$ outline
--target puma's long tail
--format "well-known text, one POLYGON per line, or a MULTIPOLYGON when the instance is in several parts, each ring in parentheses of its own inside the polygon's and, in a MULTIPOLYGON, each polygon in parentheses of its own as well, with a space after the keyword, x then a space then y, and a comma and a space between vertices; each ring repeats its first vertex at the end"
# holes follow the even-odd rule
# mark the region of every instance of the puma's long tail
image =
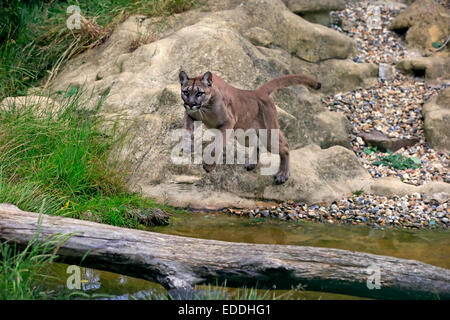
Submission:
POLYGON ((259 88, 258 91, 263 92, 269 95, 274 91, 284 87, 301 84, 305 84, 315 89, 321 89, 321 83, 306 75, 302 74, 293 74, 291 75, 286 75, 272 80, 266 83, 259 88))

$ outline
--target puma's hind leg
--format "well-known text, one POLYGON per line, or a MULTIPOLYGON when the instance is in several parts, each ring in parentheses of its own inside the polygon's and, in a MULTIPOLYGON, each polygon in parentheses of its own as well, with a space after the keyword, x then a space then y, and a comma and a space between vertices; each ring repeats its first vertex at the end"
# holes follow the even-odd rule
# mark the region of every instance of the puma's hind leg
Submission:
MULTIPOLYGON (((271 129, 277 129, 278 136, 278 153, 280 157, 280 163, 278 172, 274 175, 275 183, 278 184, 282 184, 286 182, 289 178, 290 174, 289 163, 289 148, 287 140, 282 132, 281 132, 278 121, 278 116, 276 108, 272 101, 270 99, 266 102, 271 105, 262 109, 264 125, 267 130, 267 148, 269 152, 272 152, 271 140, 272 142, 271 133, 271 129)), ((277 150, 273 150, 275 153, 277 150)))
POLYGON ((289 178, 290 174, 289 165, 289 149, 287 141, 280 129, 279 134, 279 145, 280 165, 279 170, 274 177, 276 185, 277 184, 282 184, 286 182, 289 178))

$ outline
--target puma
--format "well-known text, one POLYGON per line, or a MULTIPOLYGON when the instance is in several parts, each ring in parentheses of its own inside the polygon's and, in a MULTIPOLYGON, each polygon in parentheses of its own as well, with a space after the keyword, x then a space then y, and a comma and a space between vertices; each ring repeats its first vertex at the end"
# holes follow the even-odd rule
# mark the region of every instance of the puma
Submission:
MULTIPOLYGON (((194 126, 194 121, 200 121, 208 128, 219 129, 222 134, 223 140, 222 146, 226 146, 226 129, 256 129, 279 129, 278 116, 276 108, 269 96, 274 91, 284 87, 299 84, 305 84, 315 89, 320 89, 321 83, 308 76, 301 74, 285 75, 270 81, 266 83, 256 90, 240 90, 229 85, 218 76, 208 71, 201 76, 190 79, 185 72, 181 71, 178 76, 181 86, 181 96, 184 103, 185 112, 183 128, 192 134, 194 126)), ((278 171, 274 177, 276 184, 284 184, 288 179, 290 174, 289 169, 289 149, 287 140, 280 130, 279 135, 279 149, 280 163, 278 171)), ((204 169, 208 172, 214 169, 216 163, 203 165, 204 169)), ((253 170, 257 165, 246 162, 245 166, 246 170, 253 170)), ((256 157, 259 162, 259 151, 256 147, 256 157)), ((271 151, 269 142, 267 149, 271 151)))

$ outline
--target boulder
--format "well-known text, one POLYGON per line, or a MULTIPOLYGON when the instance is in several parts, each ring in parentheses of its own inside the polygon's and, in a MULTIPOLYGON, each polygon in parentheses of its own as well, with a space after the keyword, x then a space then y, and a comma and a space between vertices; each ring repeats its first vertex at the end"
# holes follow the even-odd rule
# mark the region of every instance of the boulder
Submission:
POLYGON ((190 167, 172 169, 173 174, 163 183, 159 185, 144 186, 141 190, 160 200, 172 205, 195 208, 205 208, 215 210, 226 207, 251 207, 256 205, 255 201, 250 199, 279 200, 294 200, 309 203, 328 203, 341 197, 351 195, 354 191, 363 189, 371 180, 371 176, 360 164, 358 159, 352 151, 340 146, 323 149, 316 145, 311 145, 290 151, 291 171, 291 178, 283 185, 273 185, 273 175, 260 175, 260 167, 248 173, 242 165, 218 165, 216 169, 208 174, 200 173, 201 179, 185 179, 183 172, 192 172, 190 167), (180 178, 188 183, 180 183, 180 178))
POLYGON ((450 184, 443 182, 430 182, 420 186, 416 186, 404 183, 397 179, 392 177, 383 177, 385 178, 374 179, 370 185, 367 191, 377 194, 385 196, 392 196, 396 195, 399 196, 410 195, 416 193, 422 193, 431 196, 437 193, 450 193, 450 184))
POLYGON ((447 52, 442 52, 429 57, 407 57, 398 61, 395 67, 401 71, 419 76, 424 76, 426 80, 432 83, 436 84, 447 83, 450 78, 450 54, 447 52))
POLYGON ((431 98, 425 103, 422 111, 424 119, 424 129, 427 142, 434 148, 443 152, 450 153, 450 125, 449 127, 450 119, 450 87, 448 87, 441 91, 438 95, 431 98))
POLYGON ((313 12, 326 11, 338 11, 344 9, 347 1, 345 0, 282 0, 288 8, 295 13, 313 12))
POLYGON ((173 205, 200 208, 213 208, 229 206, 249 206, 255 203, 254 199, 283 200, 288 198, 309 201, 327 201, 359 189, 363 181, 370 177, 348 146, 348 122, 343 114, 330 112, 320 101, 323 94, 372 84, 376 79, 378 71, 375 65, 354 63, 350 60, 356 49, 355 43, 348 37, 324 26, 311 23, 290 11, 280 0, 249 0, 235 6, 229 0, 219 11, 193 10, 171 17, 160 28, 160 18, 131 17, 119 26, 105 43, 74 58, 64 67, 51 84, 52 90, 64 90, 74 85, 84 89, 87 98, 92 93, 91 104, 95 105, 99 96, 105 96, 101 111, 104 116, 118 116, 128 119, 121 124, 121 132, 127 132, 126 140, 117 149, 114 155, 127 161, 132 169, 128 179, 130 188, 173 205), (258 171, 248 172, 240 165, 224 165, 207 175, 199 164, 178 165, 171 162, 171 151, 177 142, 171 140, 174 129, 181 128, 184 109, 181 102, 178 74, 182 67, 191 77, 209 70, 224 78, 229 84, 242 89, 254 89, 269 80, 281 75, 302 72, 310 74, 324 83, 323 89, 317 91, 300 85, 282 89, 271 95, 279 111, 280 125, 290 144, 292 169, 291 178, 285 186, 274 186, 272 176, 261 176, 258 171), (149 34, 157 40, 150 43, 140 40, 141 34, 149 34))
POLYGON ((412 146, 421 140, 418 138, 391 138, 387 136, 383 133, 376 130, 374 130, 368 133, 364 132, 359 133, 358 135, 363 138, 366 143, 367 144, 374 147, 377 147, 378 150, 385 152, 389 150, 394 152, 402 148, 412 146))
MULTIPOLYGON (((246 2, 241 6, 237 7, 232 14, 234 20, 238 23, 237 28, 243 31, 256 26, 271 32, 274 40, 274 45, 281 47, 300 59, 310 62, 317 62, 329 59, 346 59, 356 53, 356 45, 354 41, 348 37, 334 30, 318 24, 311 23, 295 14, 283 5, 282 1, 276 0, 251 0, 246 2)), ((222 18, 224 13, 219 13, 222 18)))
POLYGON ((331 22, 330 17, 330 11, 336 11, 343 10, 346 4, 346 0, 283 0, 287 7, 293 12, 299 15, 305 19, 313 23, 323 24, 321 25, 329 26, 331 22))
POLYGON ((392 22, 389 28, 392 30, 402 34, 406 32, 406 40, 410 46, 422 49, 426 52, 430 52, 435 48, 433 44, 438 42, 442 44, 446 41, 449 35, 450 25, 450 10, 449 10, 434 0, 417 0, 397 16, 392 22))

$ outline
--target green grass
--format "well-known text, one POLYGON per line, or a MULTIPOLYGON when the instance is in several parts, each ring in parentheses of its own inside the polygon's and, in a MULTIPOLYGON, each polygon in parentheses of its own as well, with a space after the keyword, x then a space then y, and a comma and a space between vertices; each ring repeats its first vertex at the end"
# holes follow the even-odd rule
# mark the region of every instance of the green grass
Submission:
POLYGON ((36 211, 42 210, 46 213, 89 220, 119 226, 138 227, 137 217, 127 214, 132 208, 147 209, 158 207, 168 210, 174 210, 127 191, 125 178, 129 172, 126 163, 114 159, 111 155, 112 148, 121 144, 122 136, 117 133, 117 125, 121 119, 112 119, 106 120, 98 115, 101 102, 94 108, 85 107, 87 101, 80 101, 81 91, 69 96, 66 91, 58 96, 59 105, 47 110, 29 101, 24 105, 10 104, 0 109, 0 203, 13 203, 23 210, 36 211))
MULTIPOLYGON (((97 116, 99 105, 94 111, 84 107, 87 101, 80 101, 79 87, 71 87, 57 98, 62 104, 61 109, 43 113, 39 108, 28 103, 25 107, 10 106, 0 111, 0 202, 11 202, 26 210, 35 211, 43 206, 46 213, 93 219, 97 221, 116 225, 136 227, 137 222, 124 214, 131 208, 152 208, 158 205, 137 195, 130 194, 125 187, 123 164, 118 165, 108 160, 109 152, 116 142, 113 123, 107 123, 97 116), (113 127, 112 131, 105 134, 101 127, 113 127)), ((0 100, 7 96, 25 95, 30 87, 47 84, 68 59, 79 53, 102 43, 117 24, 133 14, 143 14, 151 17, 167 15, 184 11, 197 4, 199 0, 116 0, 96 1, 92 0, 78 1, 38 0, 27 1, 13 0, 0 3, 0 100), (84 18, 81 30, 69 30, 66 25, 68 5, 78 5, 84 18)))
POLYGON ((378 151, 377 148, 378 147, 368 147, 364 148, 363 152, 368 155, 373 154, 371 153, 376 153, 378 151))
POLYGON ((112 0, 98 1, 94 0, 76 1, 41 0, 26 1, 22 0, 12 0, 0 2, 0 100, 7 96, 25 95, 30 87, 38 85, 44 85, 57 74, 67 60, 89 48, 95 47, 106 40, 115 26, 132 14, 142 14, 150 17, 161 16, 182 12, 198 4, 200 0, 112 0), (68 15, 66 11, 69 5, 78 5, 85 20, 80 30, 69 30, 66 25, 68 15))
POLYGON ((0 244, 0 300, 47 299, 61 298, 63 293, 46 292, 39 284, 47 278, 45 271, 54 261, 57 257, 56 252, 58 247, 63 243, 70 238, 71 235, 56 234, 43 241, 38 241, 39 233, 37 233, 32 240, 28 243, 26 247, 20 250, 15 246, 5 242, 0 244))
MULTIPOLYGON (((413 169, 420 168, 421 164, 421 159, 414 157, 405 157, 400 154, 393 154, 393 151, 387 150, 388 156, 379 156, 377 160, 371 163, 374 165, 382 165, 401 170, 406 169, 412 168, 413 169)), ((378 152, 377 147, 366 147, 363 151, 366 155, 370 155, 378 152)))
POLYGON ((392 168, 403 170, 412 168, 413 169, 420 168, 421 164, 421 160, 419 158, 413 157, 404 157, 403 155, 399 154, 393 154, 392 152, 388 151, 388 155, 386 156, 381 156, 378 160, 373 162, 374 165, 381 165, 388 166, 392 168))
POLYGON ((73 234, 55 234, 46 238, 42 238, 39 229, 25 247, 20 248, 13 244, 6 242, 0 242, 0 300, 57 300, 80 299, 92 299, 109 297, 108 295, 100 294, 89 294, 79 290, 71 290, 67 288, 58 290, 50 289, 45 285, 47 281, 57 281, 57 278, 49 274, 49 268, 58 257, 57 252, 59 247, 65 242, 73 236, 73 234))

